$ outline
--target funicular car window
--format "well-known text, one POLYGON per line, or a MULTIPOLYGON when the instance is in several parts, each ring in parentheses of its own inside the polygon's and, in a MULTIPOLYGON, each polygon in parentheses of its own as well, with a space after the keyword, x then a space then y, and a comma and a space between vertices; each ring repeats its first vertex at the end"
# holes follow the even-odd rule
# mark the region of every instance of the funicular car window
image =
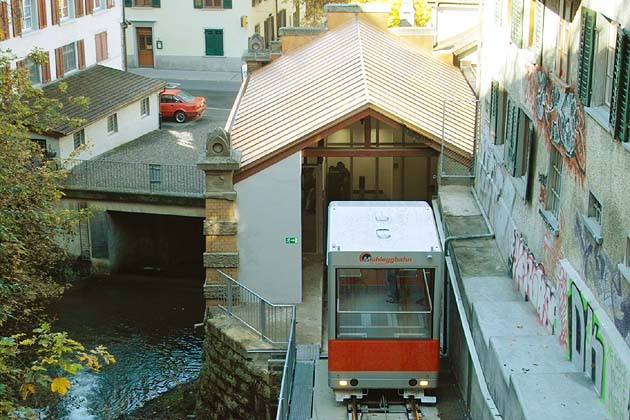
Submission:
POLYGON ((340 339, 364 338, 373 339, 407 339, 432 338, 432 297, 434 286, 434 268, 353 268, 353 269, 336 269, 337 314, 336 337, 340 339))

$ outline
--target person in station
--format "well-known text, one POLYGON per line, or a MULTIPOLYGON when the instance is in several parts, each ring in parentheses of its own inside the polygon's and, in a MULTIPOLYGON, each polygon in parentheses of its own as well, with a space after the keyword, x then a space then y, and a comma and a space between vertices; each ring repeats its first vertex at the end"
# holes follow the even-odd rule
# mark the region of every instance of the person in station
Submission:
POLYGON ((387 269, 386 279, 387 283, 388 297, 386 301, 389 303, 399 303, 399 294, 398 285, 397 270, 393 269, 387 269))

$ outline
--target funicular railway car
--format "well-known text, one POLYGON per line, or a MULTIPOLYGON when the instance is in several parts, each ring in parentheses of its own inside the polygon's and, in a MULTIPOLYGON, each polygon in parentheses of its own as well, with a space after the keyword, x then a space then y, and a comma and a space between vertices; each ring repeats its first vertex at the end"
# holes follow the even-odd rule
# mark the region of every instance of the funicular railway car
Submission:
POLYGON ((426 202, 356 202, 331 202, 329 208, 327 253, 329 318, 328 363, 328 381, 338 401, 348 401, 352 403, 383 390, 395 390, 404 400, 434 403, 436 398, 424 394, 425 389, 437 388, 439 365, 439 331, 443 270, 443 256, 432 209, 426 202))

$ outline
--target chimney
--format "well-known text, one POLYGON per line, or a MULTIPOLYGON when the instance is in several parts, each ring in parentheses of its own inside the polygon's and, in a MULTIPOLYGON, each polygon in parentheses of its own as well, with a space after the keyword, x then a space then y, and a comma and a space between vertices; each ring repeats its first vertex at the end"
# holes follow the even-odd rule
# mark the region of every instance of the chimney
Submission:
POLYGON ((378 3, 362 3, 360 4, 328 4, 324 6, 324 9, 327 20, 327 26, 329 30, 333 30, 347 22, 358 18, 363 19, 382 29, 387 29, 387 23, 391 9, 388 4, 378 3))

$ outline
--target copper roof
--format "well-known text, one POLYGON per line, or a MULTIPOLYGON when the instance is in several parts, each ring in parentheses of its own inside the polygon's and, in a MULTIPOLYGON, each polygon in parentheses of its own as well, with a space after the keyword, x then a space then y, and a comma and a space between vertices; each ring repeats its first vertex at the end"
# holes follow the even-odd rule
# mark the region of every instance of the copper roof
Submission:
POLYGON ((412 49, 387 32, 358 19, 332 31, 327 32, 306 46, 285 55, 252 74, 243 94, 233 110, 234 121, 228 121, 234 148, 242 152, 242 170, 250 168, 294 147, 321 132, 365 110, 370 109, 438 143, 441 142, 444 100, 449 98, 449 117, 445 129, 446 148, 467 160, 472 156, 475 115, 474 95, 462 74, 457 68, 445 64, 428 54, 412 49))

